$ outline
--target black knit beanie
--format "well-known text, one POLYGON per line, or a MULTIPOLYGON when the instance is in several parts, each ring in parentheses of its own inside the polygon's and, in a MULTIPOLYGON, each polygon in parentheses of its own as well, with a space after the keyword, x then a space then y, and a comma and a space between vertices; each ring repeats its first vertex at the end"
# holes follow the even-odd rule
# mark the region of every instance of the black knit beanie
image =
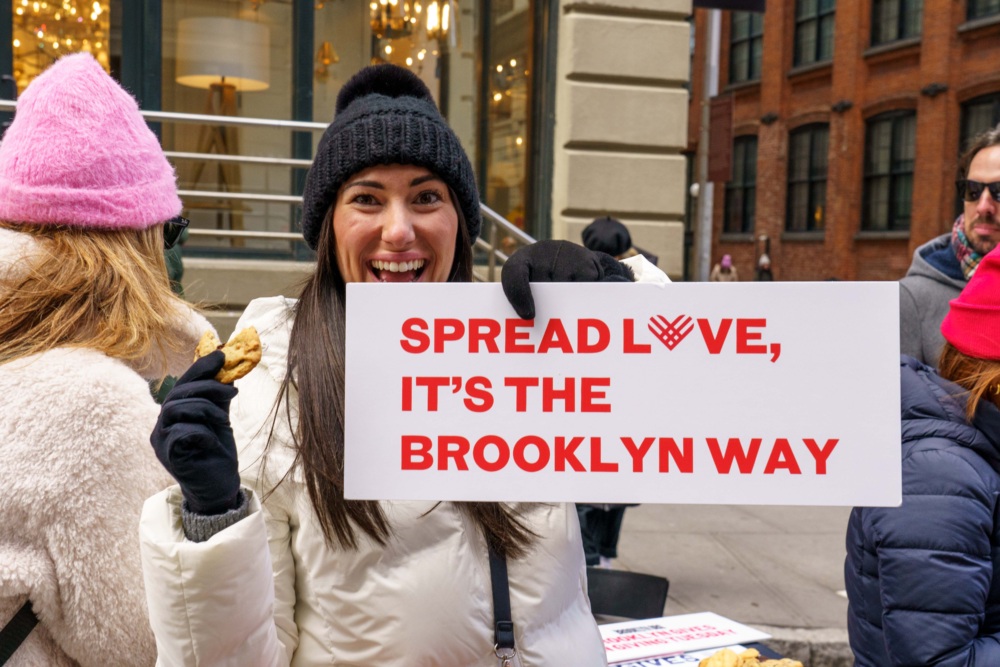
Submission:
POLYGON ((334 119, 320 140, 314 160, 307 176, 303 197, 302 231, 305 241, 312 249, 316 249, 323 221, 344 182, 356 173, 376 165, 400 164, 423 166, 439 176, 454 192, 457 206, 463 214, 471 242, 478 238, 481 222, 478 192, 471 164, 458 138, 440 114, 426 85, 408 69, 388 63, 365 67, 347 82, 338 95, 334 119))

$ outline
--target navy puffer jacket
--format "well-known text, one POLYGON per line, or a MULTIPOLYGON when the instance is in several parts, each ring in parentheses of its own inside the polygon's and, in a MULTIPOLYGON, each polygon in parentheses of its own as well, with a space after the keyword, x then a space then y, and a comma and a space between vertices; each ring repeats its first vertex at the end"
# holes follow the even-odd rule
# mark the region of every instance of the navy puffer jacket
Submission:
POLYGON ((1000 492, 1000 408, 982 400, 971 426, 964 418, 965 400, 961 389, 910 357, 901 358, 902 439, 902 505, 897 508, 854 508, 848 525, 845 575, 849 604, 847 624, 857 667, 920 666, 999 666, 1000 660, 1000 522, 997 511, 1000 492))

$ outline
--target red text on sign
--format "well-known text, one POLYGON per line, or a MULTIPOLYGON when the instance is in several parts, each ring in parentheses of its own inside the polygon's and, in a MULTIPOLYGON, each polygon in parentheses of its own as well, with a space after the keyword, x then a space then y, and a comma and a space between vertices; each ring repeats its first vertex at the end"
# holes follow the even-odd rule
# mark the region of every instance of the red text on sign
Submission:
POLYGON ((549 377, 508 377, 504 379, 505 386, 515 388, 515 412, 527 412, 528 405, 529 390, 541 386, 541 403, 543 412, 553 412, 557 402, 561 403, 563 412, 602 413, 611 413, 611 404, 601 401, 607 397, 604 389, 610 386, 610 377, 595 378, 587 377, 579 378, 579 406, 577 406, 577 378, 569 377, 560 379, 549 377))
POLYGON ((580 318, 571 332, 566 329, 561 319, 553 318, 548 321, 537 345, 530 340, 534 321, 510 318, 502 321, 485 318, 471 318, 467 322, 456 318, 433 319, 430 323, 421 318, 409 318, 403 322, 401 346, 405 352, 417 354, 426 352, 443 353, 449 344, 459 344, 470 354, 486 353, 497 354, 502 352, 506 354, 559 352, 566 353, 598 353, 608 349, 611 339, 610 328, 604 321, 591 318, 580 318))
POLYGON ((464 390, 466 397, 462 401, 467 410, 477 413, 486 412, 493 407, 494 400, 490 391, 492 384, 488 378, 481 376, 470 377, 464 381, 460 376, 431 376, 417 377, 403 376, 402 381, 402 392, 401 407, 403 412, 410 412, 414 410, 414 391, 418 392, 418 409, 433 412, 438 411, 440 390, 445 389, 453 394, 464 390))

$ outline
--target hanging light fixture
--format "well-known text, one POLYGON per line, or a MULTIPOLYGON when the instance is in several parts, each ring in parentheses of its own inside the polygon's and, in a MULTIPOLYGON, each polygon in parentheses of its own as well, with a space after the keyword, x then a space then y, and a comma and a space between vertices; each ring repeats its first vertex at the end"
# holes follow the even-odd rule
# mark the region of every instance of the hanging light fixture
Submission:
POLYGON ((91 52, 104 69, 110 71, 110 13, 108 0, 13 0, 13 33, 12 37, 15 77, 19 89, 23 90, 32 79, 62 54, 80 51, 91 52))
POLYGON ((431 39, 440 41, 446 38, 450 32, 452 17, 452 2, 449 0, 432 0, 427 9, 426 28, 428 39, 431 39))
POLYGON ((373 0, 370 4, 371 19, 370 23, 373 34, 380 39, 393 39, 411 35, 415 24, 417 11, 410 0, 373 0))
POLYGON ((454 11, 454 0, 432 0, 425 5, 419 0, 370 0, 370 24, 373 35, 379 39, 393 39, 412 36, 422 27, 428 39, 439 40, 445 39, 451 33, 454 11))

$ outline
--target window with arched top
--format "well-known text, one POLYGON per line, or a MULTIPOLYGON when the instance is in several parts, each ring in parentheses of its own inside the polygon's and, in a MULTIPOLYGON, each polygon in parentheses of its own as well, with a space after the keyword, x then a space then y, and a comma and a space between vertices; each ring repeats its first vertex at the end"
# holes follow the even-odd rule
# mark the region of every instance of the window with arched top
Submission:
POLYGON ((912 110, 903 110, 879 114, 866 122, 866 134, 864 172, 864 198, 862 220, 862 229, 868 231, 901 231, 910 229, 912 202, 913 176, 915 157, 915 139, 916 113, 912 110))
POLYGON ((763 22, 763 13, 740 11, 734 11, 731 16, 730 31, 730 59, 729 63, 730 77, 730 83, 738 83, 759 80, 761 75, 763 22))
POLYGON ((724 233, 751 233, 754 229, 757 159, 757 147, 758 141, 756 136, 742 136, 734 139, 732 161, 732 176, 726 187, 725 215, 723 229, 724 233))
POLYGON ((998 14, 1000 14, 1000 0, 968 0, 967 5, 967 19, 972 20, 998 14))
POLYGON ((896 41, 921 36, 923 0, 873 0, 872 9, 871 45, 876 46, 896 41))
POLYGON ((802 66, 831 60, 833 55, 835 0, 796 0, 794 66, 802 66))
POLYGON ((786 231, 796 232, 803 231, 822 231, 825 227, 825 200, 828 169, 829 124, 812 124, 794 130, 789 136, 788 161, 788 180, 786 214, 786 231))

